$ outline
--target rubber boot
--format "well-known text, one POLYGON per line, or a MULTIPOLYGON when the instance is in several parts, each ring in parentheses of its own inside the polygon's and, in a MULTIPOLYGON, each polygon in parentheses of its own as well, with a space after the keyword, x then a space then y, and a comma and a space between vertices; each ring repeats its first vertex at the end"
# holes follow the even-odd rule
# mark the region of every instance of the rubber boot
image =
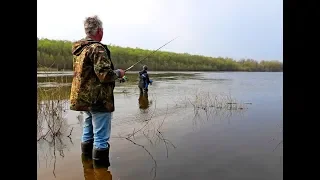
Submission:
POLYGON ((100 150, 102 149, 95 149, 94 147, 93 152, 93 158, 94 168, 108 168, 110 166, 109 155, 110 145, 108 142, 108 148, 106 149, 100 150))
POLYGON ((81 148, 82 154, 84 157, 85 158, 92 159, 93 142, 93 141, 92 139, 91 141, 83 142, 81 144, 81 148))
POLYGON ((93 166, 92 153, 93 145, 93 141, 89 141, 91 142, 87 142, 81 143, 81 151, 82 149, 81 160, 82 160, 84 176, 85 180, 95 180, 95 176, 93 166))

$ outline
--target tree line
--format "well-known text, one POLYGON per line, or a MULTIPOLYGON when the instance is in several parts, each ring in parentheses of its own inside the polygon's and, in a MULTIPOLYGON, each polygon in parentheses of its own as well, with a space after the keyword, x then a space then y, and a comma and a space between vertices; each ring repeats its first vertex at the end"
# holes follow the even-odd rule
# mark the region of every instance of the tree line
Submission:
MULTIPOLYGON (((143 63, 147 64, 149 69, 155 71, 239 71, 262 72, 283 72, 283 63, 278 61, 261 61, 259 62, 252 59, 242 59, 238 61, 230 58, 216 57, 209 57, 198 55, 193 55, 186 53, 176 53, 172 52, 158 51, 139 65, 132 68, 132 70, 140 70, 143 63)), ((37 59, 38 69, 49 68, 47 69, 62 70, 72 70, 73 62, 73 58, 71 53, 72 41, 61 40, 39 39, 37 37, 37 59)), ((111 52, 112 61, 114 62, 115 68, 125 69, 148 55, 153 50, 146 50, 138 48, 121 47, 113 45, 108 45, 111 52)))

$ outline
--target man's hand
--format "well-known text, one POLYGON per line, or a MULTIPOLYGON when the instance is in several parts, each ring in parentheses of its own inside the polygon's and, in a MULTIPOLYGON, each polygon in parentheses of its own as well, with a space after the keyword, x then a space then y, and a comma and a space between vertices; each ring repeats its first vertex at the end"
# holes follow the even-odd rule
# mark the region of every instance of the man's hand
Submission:
POLYGON ((117 69, 120 71, 120 78, 124 77, 125 73, 125 71, 121 69, 117 69))
POLYGON ((118 77, 118 78, 122 78, 125 74, 125 71, 121 69, 118 69, 117 68, 116 73, 118 77))

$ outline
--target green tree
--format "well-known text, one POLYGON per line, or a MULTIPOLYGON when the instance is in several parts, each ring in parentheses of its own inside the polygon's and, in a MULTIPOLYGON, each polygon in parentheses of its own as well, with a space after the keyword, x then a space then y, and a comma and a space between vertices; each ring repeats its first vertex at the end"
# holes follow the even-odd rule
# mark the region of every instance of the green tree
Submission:
MULTIPOLYGON (((147 64, 150 70, 159 71, 169 71, 167 70, 176 71, 252 71, 279 72, 283 70, 283 66, 282 62, 276 61, 261 61, 259 62, 252 59, 242 59, 237 61, 227 57, 209 57, 197 55, 191 55, 187 53, 176 53, 172 52, 158 51, 141 63, 133 68, 131 70, 140 70, 143 63, 147 64)), ((37 38, 37 56, 38 68, 43 67, 47 67, 59 70, 72 70, 73 57, 71 53, 72 41, 57 40, 41 39, 37 38)), ((139 48, 122 47, 114 45, 109 45, 111 52, 111 56, 116 68, 120 68, 125 69, 145 57, 153 51, 149 50, 146 50, 139 48)))

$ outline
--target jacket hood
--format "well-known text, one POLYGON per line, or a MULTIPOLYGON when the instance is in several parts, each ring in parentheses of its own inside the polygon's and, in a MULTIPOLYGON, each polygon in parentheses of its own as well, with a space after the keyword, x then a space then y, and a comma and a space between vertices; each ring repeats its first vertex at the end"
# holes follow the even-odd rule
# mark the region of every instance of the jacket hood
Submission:
POLYGON ((72 44, 72 54, 77 56, 81 54, 82 50, 87 46, 91 44, 97 42, 90 39, 83 39, 78 41, 77 41, 72 44))

